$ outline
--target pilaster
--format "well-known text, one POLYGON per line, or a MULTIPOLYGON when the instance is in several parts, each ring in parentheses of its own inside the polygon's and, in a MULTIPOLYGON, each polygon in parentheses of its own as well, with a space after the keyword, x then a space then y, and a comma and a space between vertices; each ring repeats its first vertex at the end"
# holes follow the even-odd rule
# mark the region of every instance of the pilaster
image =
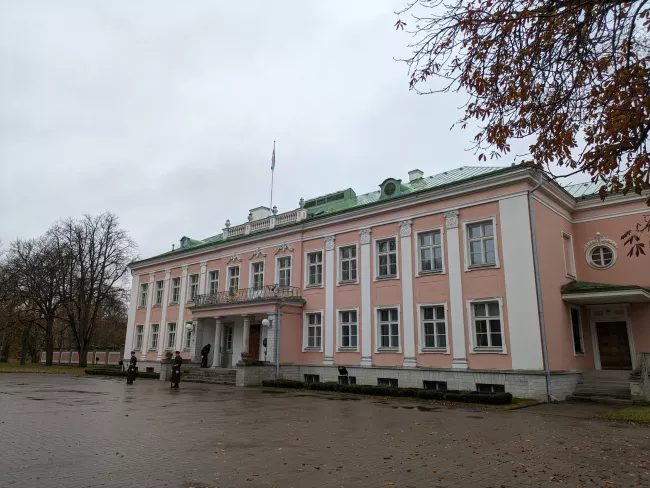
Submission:
POLYGON ((372 322, 371 299, 371 276, 372 270, 370 258, 370 240, 371 228, 360 230, 360 265, 361 301, 361 354, 362 356, 360 366, 372 366, 372 322))
POLYGON ((179 299, 179 313, 177 321, 176 330, 177 332, 175 350, 181 350, 185 327, 184 324, 184 312, 187 299, 188 265, 182 265, 181 285, 179 299))
POLYGON ((412 223, 411 220, 400 221, 401 274, 402 296, 402 303, 404 338, 404 354, 403 367, 416 367, 417 363, 415 355, 415 336, 414 315, 413 292, 413 275, 411 227, 412 223))
POLYGON ((459 233, 459 211, 455 210, 445 213, 445 222, 447 241, 447 251, 449 274, 450 298, 450 306, 449 308, 452 332, 452 368, 461 369, 468 369, 466 346, 466 339, 462 284, 461 259, 461 253, 459 233))
POLYGON ((334 298, 335 276, 334 265, 335 261, 334 250, 335 236, 325 236, 325 299, 324 322, 324 364, 330 365, 334 364, 334 298))
POLYGON ((221 343, 222 333, 222 318, 218 316, 215 319, 215 334, 213 346, 214 348, 212 369, 220 368, 221 343))
POLYGON ((163 299, 161 318, 161 322, 159 326, 158 336, 157 359, 158 361, 162 360, 163 356, 165 336, 164 335, 166 328, 167 312, 169 300, 171 273, 171 269, 165 269, 163 299))
POLYGON ((147 293, 147 297, 146 316, 145 323, 143 329, 143 336, 140 361, 146 360, 146 353, 148 349, 149 342, 150 324, 150 319, 155 290, 154 289, 155 273, 149 273, 149 279, 147 293))

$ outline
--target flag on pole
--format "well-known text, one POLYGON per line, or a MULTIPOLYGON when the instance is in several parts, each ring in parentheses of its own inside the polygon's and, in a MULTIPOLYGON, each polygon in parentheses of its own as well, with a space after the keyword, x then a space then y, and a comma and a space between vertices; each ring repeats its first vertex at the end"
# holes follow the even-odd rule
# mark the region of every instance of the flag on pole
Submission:
POLYGON ((272 159, 271 170, 273 171, 275 167, 275 141, 274 144, 272 155, 272 159))

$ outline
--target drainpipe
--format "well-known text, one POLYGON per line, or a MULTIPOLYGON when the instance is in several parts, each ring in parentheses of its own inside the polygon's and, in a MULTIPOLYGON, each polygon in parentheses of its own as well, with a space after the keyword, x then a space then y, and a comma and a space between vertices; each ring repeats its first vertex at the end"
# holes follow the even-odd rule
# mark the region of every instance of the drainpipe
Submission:
POLYGON ((543 357, 545 369, 547 393, 547 401, 551 403, 555 402, 556 400, 552 393, 552 389, 546 332, 541 282, 539 267, 538 254, 537 237, 534 214, 534 208, 533 193, 542 186, 543 178, 543 173, 538 170, 539 179, 537 185, 528 192, 529 221, 530 221, 534 267, 539 323, 542 342, 543 357))

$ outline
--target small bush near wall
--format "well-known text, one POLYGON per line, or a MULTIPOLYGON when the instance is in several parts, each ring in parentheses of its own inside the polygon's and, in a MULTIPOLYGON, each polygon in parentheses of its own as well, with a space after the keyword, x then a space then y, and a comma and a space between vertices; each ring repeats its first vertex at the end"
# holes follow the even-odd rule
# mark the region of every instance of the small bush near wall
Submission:
MULTIPOLYGON (((91 375, 111 376, 118 377, 126 377, 128 372, 114 369, 86 368, 84 374, 91 375)), ((159 379, 159 373, 147 372, 138 372, 135 378, 140 378, 159 379)))
POLYGON ((495 405, 504 405, 512 403, 512 394, 507 392, 495 393, 488 393, 452 390, 447 391, 412 388, 393 388, 385 386, 362 385, 354 384, 344 385, 337 382, 305 383, 299 381, 279 379, 280 380, 264 380, 261 385, 268 387, 289 388, 299 389, 304 388, 320 391, 330 391, 378 396, 388 396, 418 398, 420 399, 495 405))

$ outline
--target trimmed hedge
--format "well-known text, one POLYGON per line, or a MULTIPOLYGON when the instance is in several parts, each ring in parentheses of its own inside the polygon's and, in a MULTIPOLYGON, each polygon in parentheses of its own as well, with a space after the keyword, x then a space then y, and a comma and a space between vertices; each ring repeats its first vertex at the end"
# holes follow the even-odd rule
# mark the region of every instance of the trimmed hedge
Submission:
POLYGON ((329 391, 377 396, 385 396, 404 397, 465 403, 471 403, 495 405, 504 405, 512 403, 512 394, 507 392, 495 393, 488 393, 467 391, 449 390, 444 391, 413 388, 392 388, 384 386, 364 385, 357 384, 345 385, 333 382, 306 383, 293 380, 279 379, 262 381, 262 386, 269 387, 315 390, 320 391, 329 391))
MULTIPOLYGON (((84 374, 91 375, 113 376, 116 377, 126 377, 128 372, 114 369, 86 368, 84 374)), ((159 373, 137 372, 136 378, 140 378, 159 379, 160 376, 159 373)))

